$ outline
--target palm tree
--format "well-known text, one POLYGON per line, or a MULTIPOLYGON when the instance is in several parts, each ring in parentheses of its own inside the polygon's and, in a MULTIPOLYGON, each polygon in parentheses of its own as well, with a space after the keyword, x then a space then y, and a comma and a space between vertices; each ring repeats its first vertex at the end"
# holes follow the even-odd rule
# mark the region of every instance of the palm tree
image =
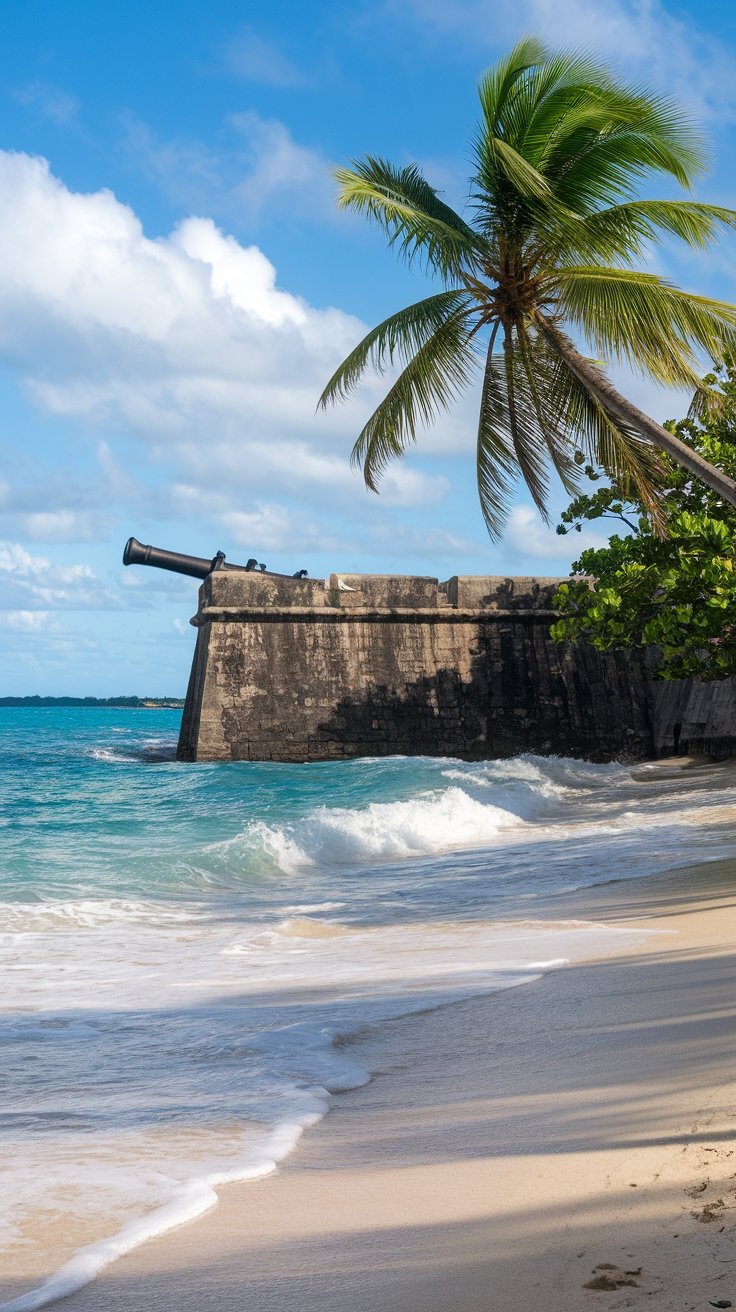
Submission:
POLYGON ((577 493, 581 464, 601 465, 613 478, 629 478, 659 523, 658 464, 653 448, 666 452, 735 506, 736 484, 617 392, 601 365, 577 348, 576 339, 597 358, 631 367, 660 384, 692 388, 695 410, 714 401, 702 388, 698 352, 716 359, 736 349, 736 307, 684 292, 659 275, 635 267, 652 242, 669 233, 692 247, 708 247, 722 225, 736 226, 736 212, 691 200, 637 200, 637 189, 645 175, 660 172, 688 189, 703 167, 704 143, 683 113, 671 101, 618 83, 605 68, 576 52, 549 53, 535 38, 525 38, 479 82, 481 117, 474 141, 468 221, 443 202, 416 165, 400 168, 372 155, 337 171, 340 205, 359 211, 378 224, 406 262, 419 261, 443 288, 387 319, 371 331, 339 367, 320 398, 322 408, 351 394, 369 365, 381 372, 394 365, 401 371, 354 443, 353 458, 374 492, 386 465, 416 440, 418 427, 435 420, 479 374, 482 378, 477 443, 477 473, 481 506, 491 537, 500 537, 513 484, 520 472, 545 518, 551 465, 570 494, 577 493))

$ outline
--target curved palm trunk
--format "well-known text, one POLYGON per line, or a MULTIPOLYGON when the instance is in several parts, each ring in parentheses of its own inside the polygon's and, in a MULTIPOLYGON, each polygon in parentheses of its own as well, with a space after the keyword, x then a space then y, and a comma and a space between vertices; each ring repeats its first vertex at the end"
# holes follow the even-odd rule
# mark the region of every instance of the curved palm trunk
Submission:
POLYGON ((639 432, 657 448, 664 452, 736 508, 736 482, 716 467, 711 464, 620 394, 605 375, 579 352, 567 336, 545 319, 544 330, 553 341, 555 348, 571 370, 591 394, 598 399, 607 412, 627 426, 639 432))

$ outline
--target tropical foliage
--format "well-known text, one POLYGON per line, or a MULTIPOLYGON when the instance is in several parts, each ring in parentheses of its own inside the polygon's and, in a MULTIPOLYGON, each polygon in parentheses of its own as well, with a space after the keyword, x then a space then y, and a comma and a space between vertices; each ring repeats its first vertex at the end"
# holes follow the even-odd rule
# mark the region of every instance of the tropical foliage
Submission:
POLYGON ((353 350, 328 383, 320 400, 323 407, 349 396, 368 369, 396 371, 386 394, 359 434, 352 453, 371 489, 377 490, 383 470, 477 378, 481 383, 476 466, 481 506, 491 536, 500 536, 513 487, 520 473, 545 517, 551 468, 572 496, 579 488, 579 454, 617 479, 631 479, 648 514, 661 523, 665 507, 659 500, 660 473, 651 444, 668 453, 736 505, 736 484, 677 436, 651 420, 616 391, 602 367, 575 346, 580 340, 597 360, 629 366, 661 384, 693 387, 696 411, 704 403, 697 362, 702 353, 715 360, 736 347, 736 309, 715 299, 685 293, 657 274, 636 268, 653 242, 671 235, 696 248, 709 246, 723 226, 736 226, 734 211, 686 199, 639 199, 642 182, 656 174, 689 189, 704 165, 703 142, 685 115, 669 100, 619 83, 605 68, 576 52, 549 53, 536 39, 526 38, 479 82, 480 119, 472 145, 473 167, 466 218, 447 205, 415 164, 400 168, 372 155, 338 171, 339 203, 378 224, 401 259, 420 266, 436 280, 434 293, 383 321, 353 350))
MULTIPOLYGON (((554 602, 563 615, 551 630, 555 639, 584 639, 598 648, 657 648, 653 672, 664 679, 696 675, 713 679, 736 673, 736 511, 715 493, 702 487, 679 465, 665 458, 662 503, 668 519, 668 536, 658 536, 648 509, 625 479, 578 497, 563 515, 557 532, 581 531, 584 524, 606 518, 621 521, 627 533, 613 536, 607 548, 583 551, 572 570, 585 576, 561 585, 554 602)), ((736 477, 736 370, 730 364, 706 381, 715 386, 722 403, 697 423, 690 418, 669 426, 670 430, 710 461, 736 477)))

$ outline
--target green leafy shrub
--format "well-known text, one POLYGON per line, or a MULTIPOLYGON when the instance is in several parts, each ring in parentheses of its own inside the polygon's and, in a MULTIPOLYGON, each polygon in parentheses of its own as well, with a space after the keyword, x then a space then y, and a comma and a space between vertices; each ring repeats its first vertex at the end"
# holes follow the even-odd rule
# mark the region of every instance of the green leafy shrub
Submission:
MULTIPOLYGON (((576 498, 562 515, 558 533, 581 531, 583 524, 602 519, 618 519, 627 534, 613 536, 606 548, 585 550, 572 566, 573 577, 559 588, 554 602, 561 614, 551 631, 555 640, 585 640, 600 650, 656 648, 654 677, 718 679, 736 673, 736 510, 665 456, 666 487, 662 502, 667 518, 667 536, 660 535, 630 482, 622 480, 576 498)), ((731 476, 736 475, 736 365, 730 361, 704 380, 712 388, 712 399, 700 416, 665 425, 668 429, 731 476)), ((597 482, 597 473, 588 465, 586 473, 597 482)))

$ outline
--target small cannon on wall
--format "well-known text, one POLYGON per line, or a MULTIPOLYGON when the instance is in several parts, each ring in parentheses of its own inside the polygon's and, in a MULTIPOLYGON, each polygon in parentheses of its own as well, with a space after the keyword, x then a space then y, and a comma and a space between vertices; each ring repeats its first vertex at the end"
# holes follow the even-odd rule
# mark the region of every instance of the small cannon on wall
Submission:
POLYGON ((127 542, 123 554, 123 562, 125 566, 137 564, 149 566, 204 580, 211 572, 222 569, 231 571, 250 572, 257 571, 271 577, 300 579, 307 577, 307 570, 300 570, 291 575, 279 574, 268 570, 253 557, 244 565, 227 563, 223 552, 218 551, 212 559, 200 558, 170 551, 143 544, 132 536, 127 542))

